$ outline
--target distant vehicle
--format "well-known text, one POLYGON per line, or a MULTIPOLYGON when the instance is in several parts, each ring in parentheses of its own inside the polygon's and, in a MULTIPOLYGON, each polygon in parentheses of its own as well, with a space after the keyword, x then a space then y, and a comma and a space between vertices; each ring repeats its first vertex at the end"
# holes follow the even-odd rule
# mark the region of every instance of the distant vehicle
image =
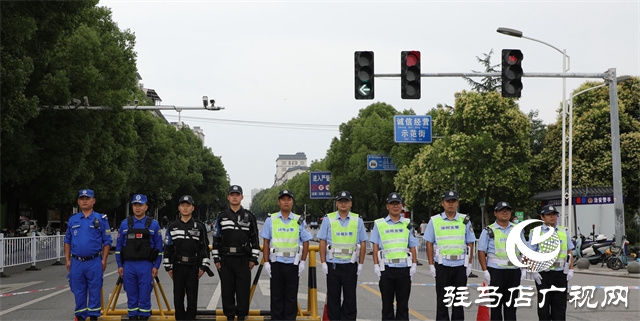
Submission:
POLYGON ((39 228, 37 222, 39 221, 35 220, 22 220, 20 223, 19 231, 18 236, 30 236, 34 232, 39 233, 39 228))
POLYGON ((54 235, 58 232, 63 233, 65 232, 62 230, 62 223, 59 221, 49 221, 47 224, 46 228, 45 226, 45 234, 48 235, 54 235))

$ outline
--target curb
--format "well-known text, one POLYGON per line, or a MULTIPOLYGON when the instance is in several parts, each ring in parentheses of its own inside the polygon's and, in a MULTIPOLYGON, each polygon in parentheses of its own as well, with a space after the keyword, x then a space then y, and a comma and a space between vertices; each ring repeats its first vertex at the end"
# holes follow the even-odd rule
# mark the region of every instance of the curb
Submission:
POLYGON ((586 274, 595 275, 609 276, 627 278, 640 278, 640 274, 631 274, 628 272, 613 272, 605 273, 597 271, 590 271, 587 269, 582 270, 578 269, 574 269, 574 273, 586 274))

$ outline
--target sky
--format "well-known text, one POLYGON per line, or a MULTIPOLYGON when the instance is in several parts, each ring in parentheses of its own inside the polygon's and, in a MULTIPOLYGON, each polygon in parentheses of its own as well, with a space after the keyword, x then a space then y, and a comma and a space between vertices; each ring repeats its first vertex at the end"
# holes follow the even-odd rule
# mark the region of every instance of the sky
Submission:
MULTIPOLYGON (((204 95, 226 109, 218 111, 197 110, 163 111, 167 121, 201 127, 205 135, 205 145, 221 158, 230 178, 230 183, 241 185, 245 192, 244 206, 248 206, 251 188, 271 188, 276 171, 275 161, 280 154, 306 153, 308 163, 324 158, 332 140, 339 135, 339 125, 357 116, 360 110, 375 102, 385 102, 399 110, 412 109, 420 116, 439 104, 454 105, 454 93, 472 89, 463 78, 422 77, 421 100, 401 100, 399 78, 375 78, 375 100, 354 100, 354 51, 373 51, 375 74, 400 73, 400 51, 417 50, 421 52, 422 73, 464 73, 485 70, 476 59, 493 50, 492 64, 499 64, 501 49, 520 49, 524 55, 522 66, 525 73, 561 73, 563 69, 563 49, 569 58, 569 73, 599 74, 616 67, 617 75, 640 76, 640 0, 624 1, 304 1, 163 1, 102 0, 99 5, 111 8, 113 19, 122 30, 130 29, 136 36, 137 67, 145 87, 155 89, 162 100, 162 105, 201 107, 204 95), (527 39, 508 36, 495 32, 500 26, 522 31, 524 36, 544 42, 551 46, 527 39)), ((525 77, 519 107, 525 114, 536 109, 545 124, 555 123, 563 94, 562 79, 525 77)), ((568 78, 566 82, 566 96, 586 81, 602 81, 602 79, 568 78)))

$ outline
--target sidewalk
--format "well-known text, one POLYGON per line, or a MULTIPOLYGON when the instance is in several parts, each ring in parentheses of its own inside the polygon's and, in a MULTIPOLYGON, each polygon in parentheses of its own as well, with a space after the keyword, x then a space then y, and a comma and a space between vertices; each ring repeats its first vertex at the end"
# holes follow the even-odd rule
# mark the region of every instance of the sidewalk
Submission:
POLYGON ((576 265, 574 268, 574 273, 600 275, 612 276, 634 278, 640 278, 640 274, 637 273, 633 274, 629 273, 626 267, 618 270, 614 270, 610 269, 605 266, 601 266, 601 263, 594 265, 590 265, 588 269, 579 269, 576 265))

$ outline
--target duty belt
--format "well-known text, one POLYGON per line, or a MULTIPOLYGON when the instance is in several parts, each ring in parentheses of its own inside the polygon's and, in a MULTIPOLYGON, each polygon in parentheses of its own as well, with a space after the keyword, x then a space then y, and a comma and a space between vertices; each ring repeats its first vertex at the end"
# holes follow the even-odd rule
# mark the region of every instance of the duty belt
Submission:
POLYGON ((222 249, 223 251, 222 255, 229 254, 245 254, 246 252, 245 248, 243 247, 223 247, 222 249))
POLYGON ((385 263, 397 264, 398 263, 406 262, 406 258, 399 258, 397 259, 385 259, 385 263))
POLYGON ((73 254, 71 254, 71 257, 83 262, 91 260, 99 256, 100 256, 101 253, 100 252, 91 256, 83 257, 78 256, 73 254))
POLYGON ((179 255, 176 259, 176 263, 181 264, 195 264, 197 259, 196 257, 180 256, 179 255))
POLYGON ((298 252, 292 251, 294 252, 277 252, 273 253, 277 256, 286 257, 295 257, 297 253, 298 252))
POLYGON ((465 255, 463 254, 459 255, 441 255, 442 259, 453 260, 460 260, 465 259, 465 255))

